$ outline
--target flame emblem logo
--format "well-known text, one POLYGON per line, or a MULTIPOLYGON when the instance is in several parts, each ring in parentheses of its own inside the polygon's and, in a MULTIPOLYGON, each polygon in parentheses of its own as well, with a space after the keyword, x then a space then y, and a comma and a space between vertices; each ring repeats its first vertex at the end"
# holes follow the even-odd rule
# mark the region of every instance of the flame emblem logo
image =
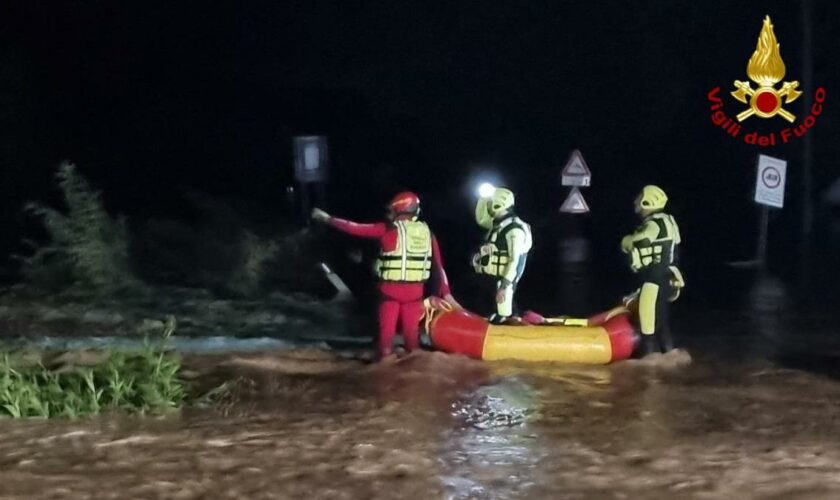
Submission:
POLYGON ((782 107, 784 97, 784 105, 793 102, 802 94, 797 89, 799 81, 784 82, 778 91, 774 86, 784 78, 785 66, 780 54, 779 45, 776 39, 770 17, 766 16, 759 36, 756 49, 749 60, 747 67, 747 76, 759 86, 753 89, 748 81, 734 81, 735 90, 730 94, 742 103, 749 103, 750 108, 737 115, 737 120, 741 122, 753 115, 763 118, 770 118, 779 115, 791 123, 796 119, 794 115, 782 107))

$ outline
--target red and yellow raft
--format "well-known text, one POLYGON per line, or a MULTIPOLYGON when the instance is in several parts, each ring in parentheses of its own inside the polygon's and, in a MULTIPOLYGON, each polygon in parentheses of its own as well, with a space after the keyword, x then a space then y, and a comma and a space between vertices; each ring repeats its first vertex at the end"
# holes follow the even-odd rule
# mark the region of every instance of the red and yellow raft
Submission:
POLYGON ((630 310, 625 307, 618 307, 595 316, 583 319, 567 318, 547 319, 543 324, 518 326, 498 325, 490 324, 485 318, 465 310, 454 309, 443 306, 427 307, 426 329, 434 348, 443 352, 462 354, 476 359, 489 360, 511 360, 592 364, 605 364, 630 358, 636 346, 636 332, 630 320, 630 310))

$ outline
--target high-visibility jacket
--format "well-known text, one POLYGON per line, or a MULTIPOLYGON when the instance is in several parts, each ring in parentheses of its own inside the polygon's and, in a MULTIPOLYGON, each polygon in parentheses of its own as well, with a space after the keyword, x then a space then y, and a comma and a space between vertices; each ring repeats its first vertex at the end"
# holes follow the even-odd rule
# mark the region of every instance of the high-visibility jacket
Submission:
POLYGON ((512 213, 507 217, 494 222, 475 258, 474 265, 476 272, 513 281, 517 280, 517 261, 529 252, 533 244, 530 226, 512 213))
POLYGON ((377 263, 377 273, 380 279, 386 281, 415 282, 424 282, 428 280, 431 274, 432 262, 432 238, 430 229, 424 222, 407 220, 393 222, 398 232, 396 246, 393 250, 381 250, 377 263))
POLYGON ((636 272, 644 269, 662 266, 666 267, 674 264, 677 245, 681 244, 681 238, 678 225, 672 216, 663 212, 657 212, 647 216, 634 233, 624 237, 622 241, 622 250, 630 255, 630 265, 632 270, 636 272))

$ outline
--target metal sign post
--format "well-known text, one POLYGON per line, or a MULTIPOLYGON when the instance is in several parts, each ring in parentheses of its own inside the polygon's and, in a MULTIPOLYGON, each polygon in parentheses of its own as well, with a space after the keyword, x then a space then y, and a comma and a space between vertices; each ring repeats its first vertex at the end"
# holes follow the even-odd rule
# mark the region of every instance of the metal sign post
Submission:
POLYGON ((759 235, 758 237, 756 261, 760 269, 764 270, 766 267, 767 243, 769 220, 769 208, 765 205, 763 205, 760 210, 759 235))
POLYGON ((769 216, 770 207, 781 209, 784 205, 784 195, 786 179, 786 170, 787 162, 781 159, 759 154, 758 160, 754 199, 756 203, 761 205, 761 214, 759 224, 759 233, 757 245, 757 254, 756 259, 761 269, 765 268, 766 262, 769 216))
MULTIPOLYGON (((582 217, 570 217, 557 224, 558 272, 556 283, 560 284, 558 291, 564 309, 583 313, 591 291, 588 269, 590 258, 590 245, 585 235, 582 217)), ((592 174, 580 151, 576 149, 570 155, 560 174, 560 184, 565 187, 571 187, 559 209, 559 213, 576 215, 589 213, 590 208, 580 190, 590 186, 592 174)))
POLYGON ((295 136, 293 140, 293 146, 295 177, 300 185, 300 193, 302 216, 305 224, 309 226, 309 214, 311 210, 310 191, 314 191, 316 205, 324 209, 325 197, 324 184, 328 178, 329 156, 327 138, 322 136, 295 136))

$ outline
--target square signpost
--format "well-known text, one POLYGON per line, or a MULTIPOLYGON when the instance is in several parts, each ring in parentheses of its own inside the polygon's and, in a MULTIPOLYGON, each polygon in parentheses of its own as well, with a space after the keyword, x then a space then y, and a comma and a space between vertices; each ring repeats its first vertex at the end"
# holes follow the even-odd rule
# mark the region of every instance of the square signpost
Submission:
POLYGON ((786 161, 781 159, 759 154, 755 186, 754 201, 761 206, 761 213, 757 246, 757 254, 756 259, 761 270, 765 270, 766 262, 769 216, 770 208, 782 209, 784 205, 784 196, 786 180, 786 161))
POLYGON ((314 191, 316 207, 325 208, 325 189, 324 185, 328 178, 329 156, 327 138, 323 136, 294 136, 293 141, 293 149, 295 177, 300 186, 302 216, 305 225, 309 226, 309 214, 311 210, 310 191, 314 191))

